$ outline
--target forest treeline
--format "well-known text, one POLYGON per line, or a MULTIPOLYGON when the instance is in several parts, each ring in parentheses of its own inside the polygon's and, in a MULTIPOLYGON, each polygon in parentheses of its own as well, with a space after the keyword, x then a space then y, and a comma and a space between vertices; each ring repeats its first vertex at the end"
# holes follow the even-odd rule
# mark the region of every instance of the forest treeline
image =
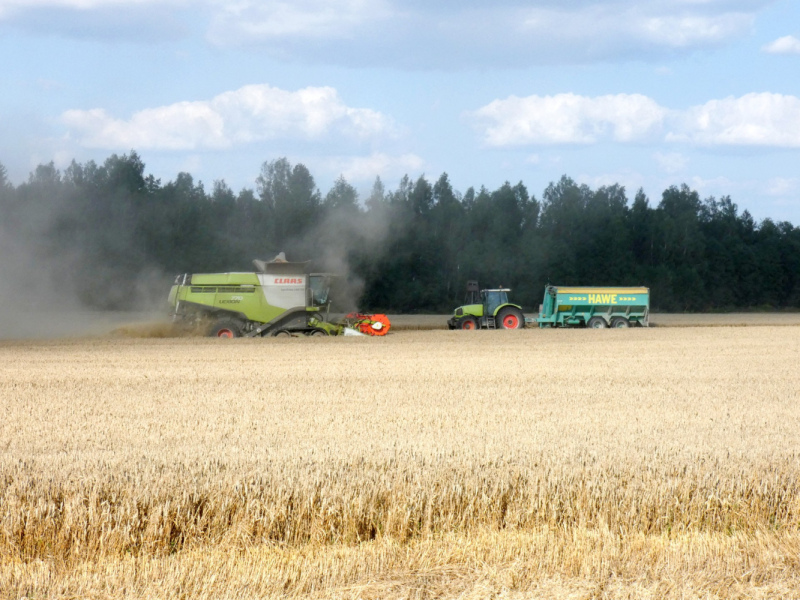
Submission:
POLYGON ((652 307, 663 312, 800 307, 800 229, 787 222, 755 221, 747 211, 740 213, 730 197, 703 199, 686 185, 670 187, 652 201, 640 189, 631 200, 619 184, 592 189, 565 176, 549 185, 538 199, 522 183, 506 183, 495 190, 471 187, 462 193, 454 190, 446 173, 435 180, 403 177, 395 189, 387 189, 378 177, 365 199, 341 176, 323 196, 307 167, 281 158, 264 163, 253 188, 235 192, 222 180, 207 190, 187 172, 166 183, 146 174, 142 159, 134 152, 109 157, 102 164, 74 162, 61 172, 52 163, 38 166, 24 183, 13 185, 0 164, 0 209, 4 262, 12 255, 26 257, 13 271, 17 278, 46 276, 54 288, 73 295, 89 308, 136 309, 145 288, 166 297, 171 280, 177 273, 251 270, 253 258, 269 259, 282 250, 290 260, 310 260, 312 270, 340 272, 354 292, 353 302, 361 309, 395 312, 446 312, 462 302, 467 279, 478 279, 483 286, 510 286, 512 299, 531 309, 538 306, 546 282, 562 285, 641 285, 651 288, 652 307))

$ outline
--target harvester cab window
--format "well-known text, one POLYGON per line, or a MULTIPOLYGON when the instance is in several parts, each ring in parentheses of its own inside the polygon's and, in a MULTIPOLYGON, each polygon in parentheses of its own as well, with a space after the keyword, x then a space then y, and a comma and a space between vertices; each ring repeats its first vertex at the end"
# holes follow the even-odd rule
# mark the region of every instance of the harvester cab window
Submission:
POLYGON ((311 302, 313 306, 324 306, 328 301, 330 286, 330 278, 323 275, 311 275, 309 278, 309 288, 311 296, 311 302))

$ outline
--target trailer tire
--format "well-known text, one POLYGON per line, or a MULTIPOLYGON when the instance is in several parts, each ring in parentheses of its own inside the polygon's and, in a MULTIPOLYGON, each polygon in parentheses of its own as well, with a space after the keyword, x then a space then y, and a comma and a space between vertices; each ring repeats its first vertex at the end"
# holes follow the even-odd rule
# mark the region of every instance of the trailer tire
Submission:
POLYGON ((291 334, 292 335, 290 331, 285 329, 279 329, 272 334, 272 337, 291 337, 291 334))
POLYGON ((524 315, 518 309, 512 308, 506 308, 501 310, 498 314, 499 323, 501 328, 506 329, 520 329, 524 327, 524 315))
POLYGON ((477 330, 478 326, 477 320, 473 317, 467 316, 460 320, 458 325, 459 329, 466 330, 477 330))
POLYGON ((317 337, 328 336, 328 332, 322 329, 315 329, 308 334, 313 337, 317 337))
POLYGON ((611 320, 611 328, 626 328, 630 327, 630 323, 626 318, 622 317, 617 317, 611 320))
POLYGON ((234 319, 228 318, 216 320, 211 327, 208 334, 210 337, 225 338, 234 338, 242 336, 242 326, 240 322, 234 319))
POLYGON ((590 328, 603 329, 608 327, 608 325, 604 318, 600 317, 593 317, 587 322, 587 327, 590 328))

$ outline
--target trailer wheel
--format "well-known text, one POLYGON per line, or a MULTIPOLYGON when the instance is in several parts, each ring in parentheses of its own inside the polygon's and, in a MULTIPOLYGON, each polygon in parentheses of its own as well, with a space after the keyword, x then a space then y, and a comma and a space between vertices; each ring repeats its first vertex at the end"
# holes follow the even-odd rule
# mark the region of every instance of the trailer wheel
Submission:
POLYGON ((524 316, 520 311, 514 308, 505 308, 498 313, 500 327, 506 329, 521 329, 524 325, 524 316))
POLYGON ((629 321, 623 317, 619 317, 612 319, 611 324, 611 328, 628 328, 630 325, 629 321))
POLYGON ((603 329, 609 327, 605 320, 601 317, 593 317, 588 321, 587 326, 589 328, 603 329))
POLYGON ((215 322, 210 329, 208 334, 210 337, 225 338, 232 338, 241 337, 242 333, 242 328, 241 323, 234 319, 227 318, 225 319, 221 319, 215 322))
POLYGON ((276 332, 271 335, 274 337, 291 337, 291 332, 285 329, 281 329, 276 331, 276 332))
POLYGON ((467 316, 462 318, 459 324, 459 328, 463 330, 476 330, 478 327, 477 320, 473 317, 467 316))
POLYGON ((310 333, 309 335, 313 337, 318 337, 327 336, 329 335, 325 330, 321 329, 316 329, 311 332, 310 333))

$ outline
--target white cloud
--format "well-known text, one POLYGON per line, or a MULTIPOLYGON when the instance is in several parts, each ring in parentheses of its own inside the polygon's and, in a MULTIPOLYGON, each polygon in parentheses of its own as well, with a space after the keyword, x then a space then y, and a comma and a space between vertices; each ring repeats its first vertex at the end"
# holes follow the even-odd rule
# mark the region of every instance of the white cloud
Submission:
POLYGON ((576 144, 589 144, 605 139, 628 142, 644 140, 660 129, 667 111, 651 99, 639 94, 624 94, 600 96, 592 98, 569 93, 550 96, 531 96, 523 98, 512 96, 504 100, 497 100, 467 115, 483 128, 485 142, 492 146, 565 143, 576 144))
POLYGON ((688 142, 699 145, 764 146, 783 147, 800 147, 800 97, 769 93, 750 93, 738 98, 730 97, 719 100, 712 100, 702 105, 693 107, 678 116, 676 129, 667 133, 665 140, 670 141, 688 142))
POLYGON ((395 176, 400 177, 406 174, 419 173, 424 167, 424 160, 415 154, 411 153, 399 155, 391 155, 377 152, 367 156, 350 157, 333 159, 329 162, 328 169, 332 172, 341 174, 350 182, 370 182, 377 176, 383 178, 395 176))
MULTIPOLYGON (((769 93, 752 93, 737 98, 731 97, 680 110, 668 110, 646 96, 624 94, 590 97, 567 94, 548 96, 511 97, 494 101, 467 115, 488 145, 498 147, 555 144, 591 144, 610 141, 621 143, 640 143, 659 140, 696 145, 800 147, 800 97, 769 93)), ((670 155, 663 155, 662 166, 669 168, 670 155)))
POLYGON ((800 39, 790 35, 781 37, 766 45, 762 48, 765 52, 773 54, 800 54, 800 39))
POLYGON ((357 140, 392 134, 393 126, 389 118, 371 109, 347 107, 341 100, 336 90, 329 87, 309 87, 293 92, 264 85, 249 85, 236 90, 223 93, 207 101, 181 102, 170 105, 141 110, 127 120, 114 118, 101 109, 65 111, 61 120, 84 147, 117 149, 124 148, 178 150, 193 150, 207 148, 226 148, 236 145, 276 138, 320 139, 334 132, 357 140))

